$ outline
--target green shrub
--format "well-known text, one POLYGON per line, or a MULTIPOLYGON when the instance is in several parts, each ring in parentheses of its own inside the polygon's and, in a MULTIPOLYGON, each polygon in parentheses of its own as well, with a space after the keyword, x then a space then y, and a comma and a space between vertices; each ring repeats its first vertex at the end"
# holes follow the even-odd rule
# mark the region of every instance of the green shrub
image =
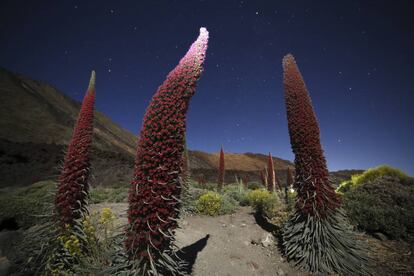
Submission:
POLYGON ((353 180, 346 180, 348 181, 343 181, 336 190, 336 192, 340 193, 341 194, 345 193, 351 190, 352 186, 354 185, 352 181, 353 180))
POLYGON ((215 192, 210 191, 200 196, 196 203, 196 206, 199 213, 207 215, 214 216, 218 215, 222 206, 222 196, 219 194, 215 192))
POLYGON ((258 212, 269 218, 274 217, 277 211, 278 207, 280 207, 280 201, 278 196, 264 189, 255 189, 257 190, 250 191, 247 196, 249 200, 250 205, 258 212))
POLYGON ((200 197, 204 194, 209 192, 209 190, 202 189, 196 188, 192 186, 188 186, 188 191, 184 194, 183 195, 181 199, 182 201, 181 208, 182 206, 182 211, 186 213, 196 213, 198 212, 197 207, 197 202, 200 197))
POLYGON ((385 234, 391 238, 397 239, 401 238, 413 242, 414 240, 414 181, 406 178, 402 182, 400 176, 393 176, 382 176, 368 182, 363 182, 358 185, 354 185, 353 188, 343 194, 343 205, 352 223, 356 225, 361 229, 368 232, 380 232, 385 234))
POLYGON ((197 182, 193 180, 191 180, 190 183, 191 186, 195 188, 207 190, 212 191, 217 191, 217 183, 210 183, 200 184, 197 182))
POLYGON ((15 189, 11 192, 2 194, 0 197, 0 218, 13 217, 21 228, 26 228, 46 221, 51 218, 44 215, 50 215, 52 211, 52 206, 54 198, 54 193, 56 189, 56 184, 52 181, 41 181, 27 187, 15 189))
POLYGON ((247 189, 253 190, 265 188, 263 185, 257 182, 249 182, 247 187, 249 188, 247 189))
POLYGON ((405 173, 398 169, 389 166, 383 165, 377 167, 366 170, 364 173, 360 174, 352 175, 350 180, 342 182, 336 191, 343 194, 349 191, 358 185, 365 183, 374 181, 379 178, 384 176, 393 177, 398 179, 402 182, 408 181, 410 177, 408 177, 405 173))
POLYGON ((237 208, 239 204, 239 202, 237 201, 229 195, 228 194, 224 194, 222 197, 221 206, 219 212, 220 215, 230 214, 234 213, 237 208))
POLYGON ((242 202, 246 202, 247 198, 247 193, 243 185, 237 184, 230 184, 232 185, 228 185, 223 188, 223 194, 231 198, 237 202, 241 203, 242 202))

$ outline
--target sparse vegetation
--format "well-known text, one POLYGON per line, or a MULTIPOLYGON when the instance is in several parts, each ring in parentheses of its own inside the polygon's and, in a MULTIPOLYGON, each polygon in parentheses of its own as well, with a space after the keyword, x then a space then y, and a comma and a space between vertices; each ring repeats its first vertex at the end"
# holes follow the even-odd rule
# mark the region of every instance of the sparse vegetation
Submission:
POLYGON ((126 201, 128 196, 128 187, 126 186, 120 186, 116 187, 97 187, 91 188, 90 193, 90 203, 96 204, 97 203, 109 202, 113 202, 117 203, 126 201))
POLYGON ((27 187, 15 189, 14 191, 8 192, 3 192, 0 196, 0 217, 5 218, 14 218, 16 221, 19 227, 26 228, 33 226, 40 223, 46 222, 49 218, 44 215, 50 214, 54 197, 54 193, 56 189, 56 183, 52 181, 41 181, 27 187))

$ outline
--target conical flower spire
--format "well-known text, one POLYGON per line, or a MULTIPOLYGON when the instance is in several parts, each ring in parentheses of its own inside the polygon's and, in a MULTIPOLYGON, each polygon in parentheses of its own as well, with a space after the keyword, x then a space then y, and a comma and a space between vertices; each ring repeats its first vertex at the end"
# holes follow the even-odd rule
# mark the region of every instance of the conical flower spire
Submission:
POLYGON ((300 72, 292 55, 288 54, 283 59, 284 76, 285 96, 289 131, 292 148, 295 158, 296 181, 294 185, 298 195, 297 208, 301 209, 304 213, 308 213, 318 216, 324 216, 327 211, 336 209, 340 205, 338 197, 328 179, 329 174, 320 141, 320 132, 319 127, 310 97, 300 72))
POLYGON ((76 220, 81 218, 85 211, 89 188, 88 181, 90 173, 90 152, 92 143, 94 111, 95 91, 95 72, 92 71, 89 87, 85 94, 74 130, 65 156, 63 168, 59 177, 57 191, 55 201, 55 208, 56 218, 62 227, 73 226, 76 220))
POLYGON ((183 155, 186 124, 186 114, 191 96, 195 93, 196 83, 201 75, 207 47, 208 33, 205 28, 201 28, 199 36, 179 63, 168 75, 163 84, 159 87, 146 111, 140 135, 135 162, 135 170, 129 193, 129 204, 128 215, 129 227, 127 231, 126 248, 130 258, 143 261, 148 269, 157 260, 163 256, 166 251, 170 249, 179 214, 181 188, 180 177, 182 173, 182 159, 183 155))
POLYGON ((295 179, 294 186, 297 193, 297 197, 294 214, 286 223, 283 230, 283 246, 288 259, 312 272, 320 272, 324 274, 338 273, 342 275, 369 275, 366 265, 366 258, 361 245, 358 241, 340 207, 339 199, 329 181, 326 162, 321 146, 318 122, 307 89, 294 59, 292 55, 286 55, 283 60, 285 96, 289 132, 292 149, 295 156, 295 179))
POLYGON ((220 154, 219 157, 218 174, 218 190, 221 191, 222 191, 224 183, 225 175, 225 162, 223 146, 221 146, 220 154))
POLYGON ((268 178, 267 184, 268 182, 268 191, 273 192, 277 191, 276 190, 276 179, 275 175, 273 159, 271 154, 269 151, 268 160, 268 164, 267 168, 268 178))

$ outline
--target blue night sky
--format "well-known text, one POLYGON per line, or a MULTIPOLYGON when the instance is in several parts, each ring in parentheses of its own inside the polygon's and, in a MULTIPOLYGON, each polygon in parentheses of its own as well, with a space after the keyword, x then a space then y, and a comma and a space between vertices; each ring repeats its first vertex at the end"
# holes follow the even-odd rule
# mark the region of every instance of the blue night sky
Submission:
POLYGON ((286 53, 293 53, 309 89, 320 125, 322 142, 330 170, 359 168, 363 169, 382 164, 396 166, 414 176, 414 124, 414 89, 412 84, 414 69, 414 5, 413 1, 171 1, 0 1, 0 65, 10 70, 51 84, 78 101, 82 99, 92 69, 97 70, 97 108, 125 128, 138 135, 146 107, 155 91, 197 37, 199 28, 204 25, 211 33, 205 68, 188 113, 187 136, 189 148, 216 153, 222 144, 227 152, 269 152, 278 157, 293 160, 288 133, 283 89, 281 60, 286 53))

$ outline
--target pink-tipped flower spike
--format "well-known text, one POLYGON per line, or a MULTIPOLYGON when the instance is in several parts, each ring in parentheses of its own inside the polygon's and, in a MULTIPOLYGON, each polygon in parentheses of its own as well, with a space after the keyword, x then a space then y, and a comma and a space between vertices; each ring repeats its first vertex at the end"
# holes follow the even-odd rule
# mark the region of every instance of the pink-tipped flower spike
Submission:
POLYGON ((128 216, 129 226, 126 232, 126 239, 125 244, 127 252, 131 259, 138 260, 149 269, 167 251, 171 248, 179 214, 181 188, 180 177, 182 173, 182 164, 184 147, 186 123, 186 114, 190 99, 194 95, 197 82, 201 75, 205 58, 208 40, 208 31, 201 27, 199 36, 179 63, 168 75, 153 97, 147 109, 143 122, 136 154, 134 175, 129 192, 129 203, 128 216))

